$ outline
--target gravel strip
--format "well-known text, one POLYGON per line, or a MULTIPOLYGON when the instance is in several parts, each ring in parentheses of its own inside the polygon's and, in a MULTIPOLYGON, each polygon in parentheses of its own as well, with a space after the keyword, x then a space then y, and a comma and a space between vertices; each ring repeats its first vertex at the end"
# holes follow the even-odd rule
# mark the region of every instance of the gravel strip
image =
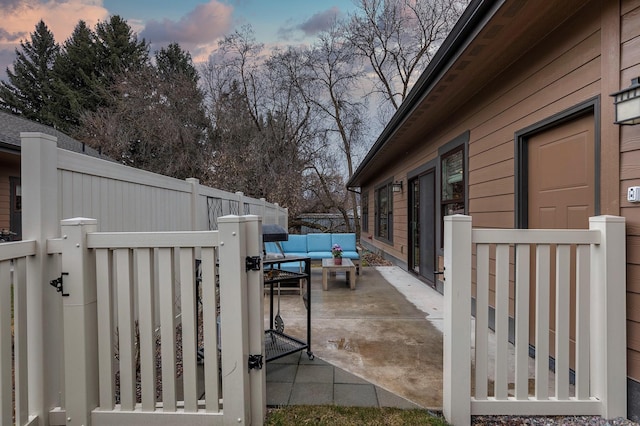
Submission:
POLYGON ((472 416, 472 425, 484 426, 495 425, 517 426, 522 425, 589 425, 616 426, 638 425, 638 423, 622 418, 618 418, 611 420, 606 420, 597 416, 577 416, 563 417, 565 416, 549 417, 534 416, 530 417, 510 416, 472 416))

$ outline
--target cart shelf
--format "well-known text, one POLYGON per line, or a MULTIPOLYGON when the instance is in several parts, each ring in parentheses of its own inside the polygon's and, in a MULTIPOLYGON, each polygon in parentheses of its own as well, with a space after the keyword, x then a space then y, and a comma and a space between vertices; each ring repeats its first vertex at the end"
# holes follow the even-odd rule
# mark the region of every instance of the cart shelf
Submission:
POLYGON ((265 358, 267 362, 277 359, 292 353, 306 349, 306 352, 310 360, 314 359, 314 355, 311 351, 311 307, 310 258, 306 257, 288 257, 281 259, 271 259, 263 261, 264 280, 264 284, 270 286, 270 316, 269 329, 265 330, 265 358), (302 296, 307 312, 307 342, 301 340, 274 329, 274 284, 294 281, 303 279, 306 280, 306 294, 302 296), (297 261, 305 264, 302 272, 294 272, 281 269, 281 264, 297 261))

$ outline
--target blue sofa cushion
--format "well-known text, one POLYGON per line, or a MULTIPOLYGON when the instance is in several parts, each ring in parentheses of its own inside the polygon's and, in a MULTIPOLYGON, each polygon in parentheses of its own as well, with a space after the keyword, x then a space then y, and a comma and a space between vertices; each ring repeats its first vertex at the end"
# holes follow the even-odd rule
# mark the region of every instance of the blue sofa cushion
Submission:
POLYGON ((316 253, 323 252, 326 257, 327 252, 331 258, 331 249, 332 245, 331 238, 331 234, 319 233, 313 233, 311 234, 307 234, 307 251, 311 258, 311 253, 316 253))
POLYGON ((281 258, 283 257, 282 253, 275 242, 265 242, 264 245, 266 256, 268 258, 281 258))
POLYGON ((338 233, 336 234, 331 234, 331 247, 336 244, 340 245, 344 252, 353 252, 357 253, 356 242, 356 237, 355 233, 338 233))
POLYGON ((343 251, 343 258, 347 258, 353 260, 358 260, 360 257, 358 252, 356 251, 343 251))
POLYGON ((307 235, 302 235, 293 234, 288 236, 288 240, 280 242, 280 244, 283 250, 287 255, 306 256, 307 250, 307 235))
POLYGON ((304 262, 300 261, 292 261, 294 262, 289 262, 283 263, 279 265, 279 268, 285 271, 294 272, 298 273, 304 271, 304 262))

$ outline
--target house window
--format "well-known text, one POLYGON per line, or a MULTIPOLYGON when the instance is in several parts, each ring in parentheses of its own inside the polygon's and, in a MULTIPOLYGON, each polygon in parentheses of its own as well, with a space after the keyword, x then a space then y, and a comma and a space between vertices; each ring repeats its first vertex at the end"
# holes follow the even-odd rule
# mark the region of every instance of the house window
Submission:
POLYGON ((464 147, 461 146, 445 154, 441 157, 441 206, 442 222, 444 216, 456 214, 465 214, 465 188, 464 153, 464 147))
POLYGON ((22 202, 21 185, 19 184, 15 186, 15 192, 13 200, 13 205, 14 211, 19 214, 22 210, 22 202))
POLYGON ((375 194, 376 198, 375 203, 375 213, 376 217, 375 224, 376 225, 375 234, 377 238, 391 243, 393 239, 392 231, 393 227, 393 206, 392 181, 390 181, 377 188, 375 194))
POLYGON ((369 231, 368 227, 369 219, 369 201, 368 192, 365 193, 361 194, 361 219, 362 223, 361 224, 361 228, 364 233, 369 231))

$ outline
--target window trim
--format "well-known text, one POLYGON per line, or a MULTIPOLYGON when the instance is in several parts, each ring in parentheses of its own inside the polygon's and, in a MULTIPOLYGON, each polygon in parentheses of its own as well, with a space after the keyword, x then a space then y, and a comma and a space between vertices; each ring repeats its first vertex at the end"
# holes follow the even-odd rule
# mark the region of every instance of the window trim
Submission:
POLYGON ((380 184, 374 187, 374 236, 377 240, 388 244, 393 245, 393 192, 392 190, 393 176, 380 184), (380 196, 380 191, 385 189, 387 192, 388 207, 387 218, 387 231, 388 229, 387 237, 380 236, 380 214, 379 210, 380 196))
POLYGON ((361 193, 361 231, 369 233, 369 191, 361 193))
POLYGON ((470 137, 470 131, 467 130, 440 147, 439 146, 436 168, 436 219, 436 235, 440 236, 439 240, 436 244, 440 246, 436 248, 437 255, 444 256, 443 240, 444 242, 444 230, 442 209, 443 205, 442 194, 442 160, 457 150, 462 149, 463 153, 463 170, 464 192, 463 202, 464 204, 464 214, 468 214, 469 198, 469 163, 468 148, 470 137))

